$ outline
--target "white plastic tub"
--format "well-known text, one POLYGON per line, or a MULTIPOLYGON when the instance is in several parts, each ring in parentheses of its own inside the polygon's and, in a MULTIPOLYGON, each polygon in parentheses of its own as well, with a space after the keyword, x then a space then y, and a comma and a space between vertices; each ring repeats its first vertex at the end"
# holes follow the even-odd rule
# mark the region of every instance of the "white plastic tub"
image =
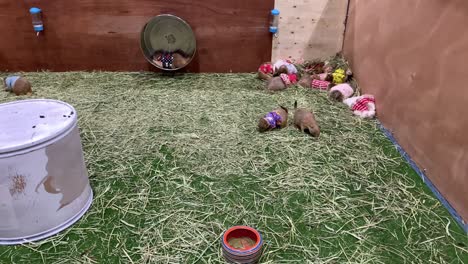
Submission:
POLYGON ((0 244, 18 244, 43 239, 53 235, 65 229, 74 223, 87 211, 91 204, 93 195, 89 182, 83 155, 79 132, 77 125, 77 113, 71 105, 59 101, 38 99, 17 101, 0 105, 0 244))

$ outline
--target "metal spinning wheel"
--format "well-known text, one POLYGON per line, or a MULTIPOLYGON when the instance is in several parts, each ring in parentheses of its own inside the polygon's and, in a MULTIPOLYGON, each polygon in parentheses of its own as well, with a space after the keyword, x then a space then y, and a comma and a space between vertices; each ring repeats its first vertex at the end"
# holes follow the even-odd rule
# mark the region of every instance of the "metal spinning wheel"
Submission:
POLYGON ((196 41, 194 33, 188 23, 176 16, 167 14, 163 14, 152 18, 143 28, 141 35, 140 45, 145 58, 153 65, 161 70, 170 71, 178 70, 188 65, 195 55, 196 49, 196 41))

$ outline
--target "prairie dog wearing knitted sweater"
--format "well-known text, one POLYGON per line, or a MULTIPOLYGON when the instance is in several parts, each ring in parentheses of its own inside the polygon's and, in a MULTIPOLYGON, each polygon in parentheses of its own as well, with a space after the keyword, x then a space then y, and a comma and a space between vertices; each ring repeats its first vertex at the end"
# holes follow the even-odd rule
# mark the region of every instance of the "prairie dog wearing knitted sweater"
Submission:
POLYGON ((335 100, 333 101, 344 102, 342 101, 350 97, 354 94, 354 89, 347 83, 343 83, 335 86, 330 89, 329 94, 330 99, 335 100))
POLYGON ((267 114, 259 120, 258 124, 258 128, 259 132, 264 132, 277 128, 283 128, 287 126, 288 120, 288 109, 284 107, 280 106, 267 114))
POLYGON ((275 76, 280 74, 283 73, 292 74, 296 74, 298 73, 297 69, 294 64, 286 60, 278 60, 274 63, 273 67, 275 74, 275 76))
POLYGON ((305 88, 313 88, 313 80, 317 80, 330 82, 330 85, 333 78, 331 74, 324 73, 320 73, 322 74, 314 74, 312 75, 308 74, 304 74, 299 81, 299 85, 305 88))
POLYGON ((13 93, 18 96, 19 95, 30 95, 32 94, 32 90, 30 82, 24 78, 19 76, 11 76, 4 78, 3 83, 4 81, 5 90, 13 93))
POLYGON ((264 80, 268 80, 273 77, 274 72, 273 65, 271 62, 266 62, 264 63, 259 66, 257 73, 258 78, 264 80))
POLYGON ((374 117, 376 113, 376 109, 375 100, 374 96, 367 94, 365 94, 365 95, 353 97, 344 100, 343 103, 345 103, 352 110, 354 114, 362 118, 372 118, 374 117))

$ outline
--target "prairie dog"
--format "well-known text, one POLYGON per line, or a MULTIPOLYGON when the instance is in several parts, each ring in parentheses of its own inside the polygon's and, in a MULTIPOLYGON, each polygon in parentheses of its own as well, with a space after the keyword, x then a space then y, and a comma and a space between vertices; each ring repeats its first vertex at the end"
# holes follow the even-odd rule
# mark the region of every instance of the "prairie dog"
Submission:
POLYGON ((273 66, 275 74, 275 76, 276 76, 282 73, 289 74, 296 74, 298 73, 297 69, 293 63, 290 62, 292 61, 286 60, 277 60, 274 64, 273 66))
POLYGON ((329 92, 329 98, 334 101, 339 102, 343 102, 344 98, 343 99, 343 94, 340 92, 336 90, 334 90, 329 92))
POLYGON ((278 91, 283 90, 292 85, 297 83, 297 75, 295 74, 280 74, 280 76, 273 77, 269 79, 267 85, 267 89, 270 91, 278 91))
POLYGON ((274 74, 274 76, 279 76, 281 74, 288 74, 288 68, 284 65, 280 66, 280 67, 275 69, 274 74))
POLYGON ((288 87, 287 86, 282 79, 278 76, 277 76, 269 79, 267 83, 267 90, 275 92, 278 91, 284 90, 288 87))
POLYGON ((32 93, 31 85, 28 80, 22 77, 18 76, 9 76, 4 79, 5 90, 8 91, 12 92, 16 95, 31 95, 32 93))
POLYGON ((298 83, 299 85, 300 86, 306 88, 311 88, 312 76, 313 75, 308 74, 304 74, 301 79, 300 79, 298 83))
POLYGON ((323 73, 321 74, 312 74, 314 75, 307 74, 303 75, 299 82, 299 85, 305 88, 312 88, 312 81, 314 80, 318 80, 330 82, 334 79, 333 78, 331 74, 323 73))
POLYGON ((352 87, 352 86, 347 83, 343 83, 335 86, 330 89, 329 94, 330 99, 335 100, 333 101, 344 102, 342 101, 350 97, 354 94, 354 90, 352 87))
POLYGON ((314 114, 310 111, 304 108, 297 108, 297 101, 295 101, 294 106, 295 109, 294 118, 293 122, 295 127, 301 131, 312 136, 313 137, 319 137, 320 133, 320 129, 319 126, 316 121, 315 118, 314 114))
POLYGON ((316 74, 312 76, 312 79, 316 79, 324 81, 332 82, 333 81, 333 77, 332 74, 324 73, 320 73, 322 74, 316 74))
POLYGON ((184 67, 186 65, 187 65, 189 59, 178 53, 175 53, 171 56, 173 56, 173 67, 174 69, 178 69, 184 67))
POLYGON ((288 120, 288 109, 282 106, 280 106, 267 114, 259 120, 258 125, 258 129, 260 132, 264 132, 277 128, 283 128, 287 126, 288 120))

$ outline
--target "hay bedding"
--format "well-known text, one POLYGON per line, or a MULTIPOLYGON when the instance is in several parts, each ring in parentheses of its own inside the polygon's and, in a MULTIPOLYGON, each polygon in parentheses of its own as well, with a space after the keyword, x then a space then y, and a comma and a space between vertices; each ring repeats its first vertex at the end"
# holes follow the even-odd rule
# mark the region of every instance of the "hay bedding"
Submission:
MULTIPOLYGON (((222 263, 219 239, 223 231, 233 225, 244 224, 259 228, 266 242, 262 263, 410 263, 461 263, 467 260, 467 238, 438 202, 378 129, 374 121, 365 121, 352 116, 346 106, 329 102, 325 93, 293 87, 283 92, 271 95, 259 88, 264 86, 253 74, 204 74, 177 76, 172 78, 146 73, 55 73, 44 72, 23 74, 32 82, 36 98, 53 98, 71 103, 78 111, 82 139, 91 181, 96 196, 91 209, 78 224, 56 236, 33 245, 0 248, 0 263, 222 263), (256 122, 260 116, 280 104, 291 107, 295 99, 299 105, 313 109, 322 130, 319 140, 315 140, 291 127, 263 134, 256 132, 256 122)), ((0 93, 0 103, 19 99, 6 93, 0 93)))

